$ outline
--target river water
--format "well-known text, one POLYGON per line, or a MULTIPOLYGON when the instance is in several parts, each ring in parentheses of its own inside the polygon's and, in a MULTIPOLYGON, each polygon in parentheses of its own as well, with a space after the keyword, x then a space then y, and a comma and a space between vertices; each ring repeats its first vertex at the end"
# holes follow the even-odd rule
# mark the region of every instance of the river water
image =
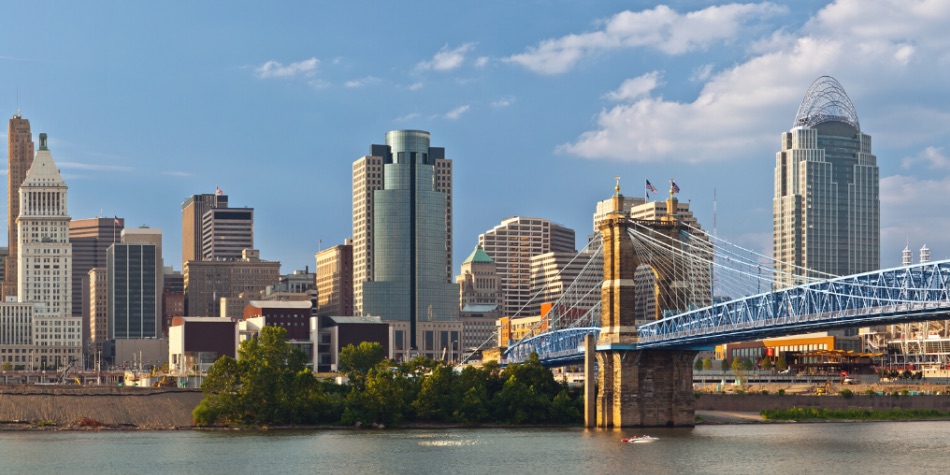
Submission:
POLYGON ((340 474, 596 474, 600 475, 640 473, 649 474, 933 474, 950 473, 950 422, 879 422, 875 423, 828 423, 707 425, 689 429, 652 429, 613 431, 586 431, 582 429, 494 429, 278 431, 262 432, 200 431, 114 432, 0 432, 0 473, 58 474, 236 474, 249 473, 272 474, 299 473, 340 474), (660 440, 642 444, 623 444, 621 437, 642 434, 654 435, 660 440))

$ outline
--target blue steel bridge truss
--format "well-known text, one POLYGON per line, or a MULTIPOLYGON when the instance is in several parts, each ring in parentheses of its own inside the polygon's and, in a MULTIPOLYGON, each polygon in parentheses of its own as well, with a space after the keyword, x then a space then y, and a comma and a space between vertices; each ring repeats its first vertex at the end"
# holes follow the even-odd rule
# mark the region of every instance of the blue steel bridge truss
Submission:
MULTIPOLYGON (((950 259, 842 277, 754 295, 679 314, 638 327, 639 340, 635 348, 671 349, 706 348, 716 344, 852 326, 863 326, 950 318, 950 259)), ((599 328, 591 327, 561 329, 522 339, 506 350, 503 365, 525 361, 532 352, 537 352, 543 363, 553 366, 582 362, 583 354, 578 347, 587 333, 599 334, 599 328)))

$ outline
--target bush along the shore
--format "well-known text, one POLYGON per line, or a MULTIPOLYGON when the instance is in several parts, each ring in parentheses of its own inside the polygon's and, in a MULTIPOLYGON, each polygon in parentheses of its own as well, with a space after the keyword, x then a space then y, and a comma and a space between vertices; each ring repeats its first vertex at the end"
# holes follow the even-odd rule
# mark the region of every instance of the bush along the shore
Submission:
POLYGON ((950 417, 950 413, 931 409, 905 409, 897 408, 886 410, 854 409, 830 409, 810 407, 803 408, 794 407, 786 409, 774 409, 762 410, 761 415, 768 420, 802 421, 815 420, 898 420, 946 418, 950 417))
POLYGON ((212 365, 202 386, 203 399, 193 413, 195 423, 198 427, 221 425, 251 427, 274 425, 394 425, 418 423, 486 424, 578 424, 582 422, 582 393, 556 381, 551 371, 541 365, 535 354, 524 364, 507 366, 503 371, 497 363, 489 362, 479 368, 467 367, 459 371, 444 363, 419 357, 403 364, 385 359, 382 345, 364 342, 357 346, 349 345, 340 352, 339 368, 349 381, 341 386, 329 380, 320 381, 305 366, 305 356, 286 341, 286 330, 278 327, 264 327, 259 337, 241 343, 238 360, 225 356, 212 365))

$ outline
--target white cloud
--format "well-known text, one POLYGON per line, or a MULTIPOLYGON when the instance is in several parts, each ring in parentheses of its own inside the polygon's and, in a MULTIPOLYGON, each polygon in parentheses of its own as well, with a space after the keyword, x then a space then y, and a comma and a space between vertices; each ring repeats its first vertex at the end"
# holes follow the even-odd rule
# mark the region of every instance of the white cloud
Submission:
POLYGON ((127 166, 106 165, 77 162, 62 161, 57 163, 57 166, 63 169, 78 170, 110 171, 119 171, 123 172, 132 170, 132 168, 127 166))
POLYGON ((320 61, 314 57, 305 60, 284 65, 276 61, 268 61, 254 70, 260 78, 288 78, 300 75, 312 78, 320 61))
MULTIPOLYGON (((913 92, 908 82, 928 86, 925 90, 941 91, 945 88, 939 81, 950 74, 950 33, 945 25, 950 23, 950 2, 929 2, 930 10, 908 8, 890 1, 842 0, 824 9, 798 33, 782 32, 783 41, 774 41, 744 62, 712 75, 693 101, 670 101, 659 98, 656 92, 627 100, 601 111, 594 127, 572 142, 561 145, 557 150, 592 159, 600 158, 639 162, 664 161, 694 162, 773 155, 780 131, 775 124, 791 126, 797 106, 809 84, 820 76, 830 74, 838 78, 853 100, 856 92, 866 99, 855 103, 859 112, 874 106, 876 139, 912 142, 924 139, 936 140, 950 131, 949 115, 939 102, 927 99, 910 101, 905 97, 913 92), (875 36, 864 31, 886 31, 887 35, 875 36), (889 22, 892 16, 899 19, 897 28, 889 22), (863 10, 866 6, 876 14, 870 16, 863 10), (797 38, 791 43, 785 38, 796 34, 797 38)), ((622 85, 611 98, 624 96, 622 85)))
POLYGON ((691 51, 707 49, 713 45, 734 39, 744 25, 755 20, 784 12, 785 8, 769 3, 756 4, 733 4, 709 7, 698 11, 682 14, 664 5, 638 12, 624 11, 603 22, 603 28, 593 32, 569 35, 559 38, 545 40, 523 53, 510 56, 505 61, 515 63, 541 74, 560 74, 568 71, 584 58, 610 50, 641 47, 651 47, 671 55, 678 55, 691 51))
POLYGON ((508 107, 513 104, 517 99, 513 97, 504 97, 491 103, 491 106, 495 108, 504 108, 508 107))
POLYGON ((409 90, 414 91, 422 89, 425 85, 421 82, 417 82, 412 84, 408 87, 409 90))
POLYGON ((902 160, 902 169, 908 169, 917 163, 922 163, 931 169, 950 169, 950 158, 944 152, 942 147, 929 146, 913 157, 907 157, 902 160))
POLYGON ((485 66, 489 63, 490 59, 487 57, 482 57, 476 58, 475 65, 476 67, 481 68, 485 66))
POLYGON ((176 177, 189 177, 193 175, 189 172, 175 171, 164 171, 161 175, 176 177))
POLYGON ((712 75, 713 65, 711 64, 707 64, 694 68, 690 76, 690 81, 695 82, 703 82, 709 79, 712 75))
POLYGON ((629 101, 638 99, 645 96, 649 96, 650 92, 658 86, 660 78, 659 72, 655 71, 637 77, 625 80, 618 89, 607 94, 606 97, 613 101, 629 101))
POLYGON ((380 83, 381 79, 372 76, 368 76, 363 78, 347 81, 344 84, 345 87, 350 88, 359 88, 380 83))
POLYGON ((456 120, 460 118, 463 114, 470 110, 470 105, 463 105, 449 111, 445 114, 445 118, 452 120, 456 120))
POLYGON ((474 49, 475 43, 467 43, 450 50, 446 44, 439 52, 437 52, 431 60, 421 62, 416 65, 416 69, 421 70, 450 71, 459 68, 464 62, 466 53, 474 49))
POLYGON ((402 116, 398 117, 394 120, 397 122, 408 122, 408 121, 416 119, 420 117, 420 113, 409 113, 409 114, 402 116))

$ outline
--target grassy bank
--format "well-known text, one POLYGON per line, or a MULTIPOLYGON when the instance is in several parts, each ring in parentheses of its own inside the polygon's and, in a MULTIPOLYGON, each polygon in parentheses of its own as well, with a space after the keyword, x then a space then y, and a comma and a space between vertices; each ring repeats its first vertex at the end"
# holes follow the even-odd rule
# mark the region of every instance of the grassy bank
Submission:
POLYGON ((898 420, 921 419, 939 419, 950 418, 950 412, 941 411, 930 409, 905 409, 897 408, 885 410, 855 409, 830 409, 809 407, 805 408, 794 407, 786 409, 773 409, 761 411, 761 415, 767 420, 785 421, 832 420, 898 420))

